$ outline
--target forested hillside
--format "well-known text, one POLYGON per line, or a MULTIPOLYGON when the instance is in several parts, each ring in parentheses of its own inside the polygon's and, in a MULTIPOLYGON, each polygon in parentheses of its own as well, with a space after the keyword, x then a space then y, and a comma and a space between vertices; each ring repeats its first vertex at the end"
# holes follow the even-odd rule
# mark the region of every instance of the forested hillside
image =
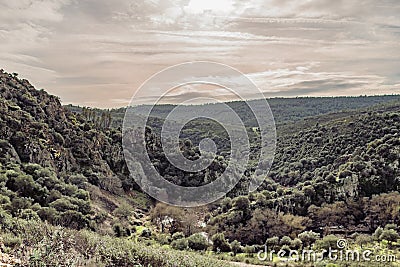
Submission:
MULTIPOLYGON (((121 122, 124 110, 102 110, 69 106, 63 108, 59 99, 33 87, 28 81, 0 71, 0 256, 7 255, 9 263, 20 262, 22 266, 149 266, 230 266, 229 261, 244 261, 258 263, 254 255, 266 242, 274 248, 298 249, 310 247, 323 248, 342 237, 348 238, 353 246, 384 247, 387 252, 399 253, 400 192, 400 105, 399 96, 273 99, 269 102, 276 118, 278 137, 274 164, 261 187, 255 193, 247 194, 245 189, 252 167, 236 188, 223 199, 207 206, 194 209, 171 207, 157 202, 142 192, 128 172, 122 152, 121 122)), ((198 141, 205 137, 212 137, 218 146, 219 152, 212 164, 206 171, 195 174, 180 171, 168 162, 161 147, 158 132, 163 119, 172 106, 159 106, 150 121, 146 139, 148 152, 157 170, 171 182, 186 186, 198 186, 217 178, 224 170, 229 159, 229 143, 222 127, 208 120, 193 120, 182 132, 181 149, 186 157, 193 160, 200 156, 198 141)), ((252 144, 253 159, 257 158, 259 146, 254 118, 242 102, 229 103, 246 123, 252 144)))

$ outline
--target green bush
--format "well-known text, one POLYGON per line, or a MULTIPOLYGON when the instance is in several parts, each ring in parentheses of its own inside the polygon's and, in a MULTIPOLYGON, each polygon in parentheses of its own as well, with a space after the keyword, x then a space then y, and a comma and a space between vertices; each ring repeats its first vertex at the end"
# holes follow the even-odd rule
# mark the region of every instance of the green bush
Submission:
POLYGON ((302 247, 302 242, 299 238, 295 238, 295 239, 291 241, 290 246, 290 248, 297 250, 301 249, 302 247))
POLYGON ((172 241, 171 246, 173 248, 177 250, 184 250, 188 249, 189 246, 188 241, 186 238, 182 238, 184 239, 179 239, 172 241))
POLYGON ((281 246, 285 245, 289 246, 291 244, 292 240, 290 237, 286 236, 282 237, 280 241, 280 245, 283 245, 281 246))
POLYGON ((30 209, 26 209, 22 211, 19 216, 21 219, 30 220, 40 220, 40 218, 37 213, 37 212, 33 211, 35 210, 30 209))
POLYGON ((206 238, 200 233, 198 233, 191 235, 188 239, 188 247, 194 250, 206 250, 208 247, 208 242, 206 238))
POLYGON ((236 254, 241 252, 242 250, 242 248, 241 243, 236 240, 234 240, 230 245, 234 256, 236 256, 236 254))
POLYGON ((231 250, 230 244, 228 242, 225 238, 224 234, 222 233, 218 233, 214 235, 213 235, 211 239, 211 240, 213 243, 213 251, 228 252, 232 251, 231 250))
POLYGON ((322 239, 317 241, 316 243, 316 247, 320 249, 324 249, 328 251, 330 248, 333 249, 338 249, 337 244, 337 243, 339 239, 337 236, 333 235, 327 235, 322 239))
POLYGON ((247 245, 246 247, 245 245, 244 251, 247 255, 248 257, 252 257, 255 255, 253 255, 256 251, 256 250, 255 246, 251 246, 247 245))
POLYGON ((167 234, 158 234, 157 236, 156 234, 156 239, 159 244, 163 245, 167 245, 171 243, 171 237, 167 234))
POLYGON ((9 233, 8 233, 1 235, 0 239, 6 247, 8 247, 12 249, 14 249, 21 245, 22 243, 22 241, 20 237, 13 235, 15 234, 9 233))
POLYGON ((185 235, 181 232, 177 232, 172 235, 172 240, 177 240, 185 238, 185 235))

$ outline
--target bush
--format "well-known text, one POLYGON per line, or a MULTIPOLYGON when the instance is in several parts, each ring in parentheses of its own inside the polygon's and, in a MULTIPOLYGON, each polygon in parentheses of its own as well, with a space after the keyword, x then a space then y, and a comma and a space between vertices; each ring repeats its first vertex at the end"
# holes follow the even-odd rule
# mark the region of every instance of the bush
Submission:
POLYGON ((112 227, 115 235, 117 237, 121 237, 130 236, 131 234, 131 232, 129 228, 128 227, 124 227, 123 225, 119 223, 115 223, 112 227))
POLYGON ((398 227, 396 224, 387 224, 384 229, 387 230, 393 230, 397 231, 398 227))
POLYGON ((185 238, 181 239, 174 240, 171 244, 171 247, 177 250, 184 250, 188 249, 189 243, 188 245, 188 240, 185 238))
POLYGON ((373 235, 374 240, 378 241, 382 240, 380 238, 383 232, 383 228, 382 227, 378 227, 375 231, 373 235))
POLYGON ((268 238, 266 241, 266 245, 270 248, 272 249, 276 249, 276 248, 279 243, 279 237, 270 237, 272 238, 268 238))
POLYGON ((143 229, 141 233, 141 237, 150 238, 152 235, 152 231, 150 229, 146 228, 144 229, 143 229))
POLYGON ((383 230, 383 231, 379 238, 381 240, 386 240, 391 243, 395 242, 400 238, 398 233, 395 230, 391 229, 389 230, 383 230))
POLYGON ((294 239, 290 244, 290 247, 293 249, 298 250, 302 248, 302 241, 298 238, 294 239))
POLYGON ((177 240, 186 238, 185 237, 185 235, 181 232, 177 232, 172 235, 172 240, 177 240))
POLYGON ((165 234, 160 234, 156 236, 156 239, 159 244, 163 245, 167 245, 171 243, 171 237, 169 235, 165 234))
POLYGON ((320 234, 316 233, 312 231, 307 231, 298 235, 298 237, 302 242, 304 247, 308 247, 312 245, 314 243, 320 238, 320 234))
POLYGON ((286 236, 282 237, 280 241, 280 245, 283 245, 281 246, 285 245, 289 246, 290 245, 292 241, 290 237, 286 236))
POLYGON ((200 233, 198 233, 191 235, 188 239, 188 247, 194 250, 206 250, 208 247, 208 242, 204 236, 200 233))
POLYGON ((62 212, 72 210, 77 210, 78 208, 76 205, 72 204, 70 200, 68 198, 64 197, 59 199, 58 199, 49 204, 50 207, 54 208, 58 211, 62 212))
POLYGON ((123 204, 121 205, 113 211, 113 214, 119 218, 126 219, 128 219, 133 214, 132 209, 129 205, 125 204, 123 204))
POLYGON ((2 234, 0 241, 1 239, 3 243, 6 247, 14 249, 22 244, 22 242, 21 238, 14 235, 15 234, 8 233, 3 235, 2 234))
POLYGON ((40 220, 40 218, 36 212, 34 210, 30 209, 27 209, 23 210, 19 216, 21 218, 27 220, 40 220))
POLYGON ((373 241, 373 238, 371 236, 363 234, 361 234, 357 236, 355 241, 359 246, 360 244, 361 248, 365 245, 373 241))
POLYGON ((316 246, 321 249, 324 249, 328 251, 330 248, 333 249, 338 249, 337 245, 338 239, 339 238, 334 235, 328 235, 323 238, 324 239, 319 240, 316 242, 316 246))
POLYGON ((230 244, 227 241, 223 233, 218 233, 214 235, 213 235, 211 239, 213 243, 213 251, 228 252, 232 251, 231 250, 230 244))
POLYGON ((249 245, 245 246, 244 251, 247 255, 248 257, 252 257, 255 255, 253 255, 255 252, 256 251, 255 246, 247 246, 249 245))
POLYGON ((241 252, 242 250, 241 243, 236 240, 234 240, 230 245, 234 256, 236 256, 236 254, 241 252))

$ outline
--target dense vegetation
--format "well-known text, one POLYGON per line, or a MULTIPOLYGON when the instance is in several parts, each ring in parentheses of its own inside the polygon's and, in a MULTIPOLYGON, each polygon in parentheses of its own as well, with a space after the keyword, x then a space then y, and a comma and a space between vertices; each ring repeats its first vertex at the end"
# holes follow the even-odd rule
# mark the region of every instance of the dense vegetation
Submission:
MULTIPOLYGON (((220 201, 198 209, 182 209, 159 203, 142 193, 128 172, 122 152, 121 126, 124 109, 102 110, 61 105, 59 99, 33 87, 28 81, 1 71, 0 80, 0 254, 13 255, 9 260, 20 261, 22 265, 45 266, 75 265, 116 266, 228 266, 227 261, 244 261, 258 263, 254 255, 266 243, 272 247, 298 250, 311 247, 322 248, 334 243, 340 237, 347 237, 354 247, 377 247, 394 254, 399 252, 400 191, 400 107, 399 96, 274 99, 269 101, 277 122, 278 140, 275 161, 268 176, 257 192, 246 195, 246 183, 252 167, 236 188, 220 201)), ((147 134, 147 150, 158 171, 171 182, 186 186, 201 185, 217 178, 224 170, 229 159, 229 143, 221 126, 210 120, 194 120, 182 130, 181 150, 188 159, 197 159, 200 155, 198 144, 203 137, 210 137, 216 142, 219 151, 212 165, 206 171, 195 174, 179 171, 167 161, 159 142, 159 127, 173 106, 157 106, 151 117, 147 134)), ((248 128, 254 160, 259 149, 255 120, 243 102, 230 102, 230 106, 238 112, 248 128)))

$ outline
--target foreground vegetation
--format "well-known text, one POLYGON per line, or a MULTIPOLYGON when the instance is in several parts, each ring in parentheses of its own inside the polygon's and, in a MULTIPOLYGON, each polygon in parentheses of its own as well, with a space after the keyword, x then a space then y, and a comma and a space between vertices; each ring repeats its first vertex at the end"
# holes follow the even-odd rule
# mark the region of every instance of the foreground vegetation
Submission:
POLYGON ((0 210, 0 223, 1 227, 0 242, 5 245, 2 247, 3 253, 10 253, 15 256, 14 263, 18 263, 23 266, 141 266, 162 266, 173 267, 182 266, 193 267, 191 266, 207 267, 216 266, 227 267, 232 265, 215 259, 190 252, 184 252, 167 249, 161 247, 150 243, 138 243, 131 239, 118 238, 100 235, 88 230, 82 230, 78 231, 59 226, 55 226, 36 220, 31 220, 15 219, 0 210))

